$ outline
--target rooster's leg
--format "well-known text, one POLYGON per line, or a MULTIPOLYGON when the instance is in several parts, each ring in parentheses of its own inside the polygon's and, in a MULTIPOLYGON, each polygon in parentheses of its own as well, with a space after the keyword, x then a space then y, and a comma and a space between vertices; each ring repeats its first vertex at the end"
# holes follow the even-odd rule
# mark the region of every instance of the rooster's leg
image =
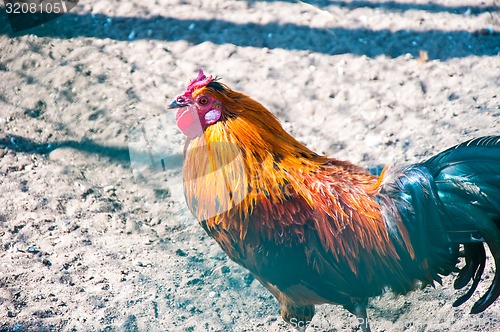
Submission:
POLYGON ((368 320, 367 311, 367 305, 368 301, 367 299, 363 299, 355 302, 348 306, 343 306, 350 312, 355 315, 361 328, 362 332, 371 332, 371 331, 368 320))
POLYGON ((306 327, 300 327, 299 328, 295 328, 294 327, 293 332, 304 332, 306 331, 306 327))

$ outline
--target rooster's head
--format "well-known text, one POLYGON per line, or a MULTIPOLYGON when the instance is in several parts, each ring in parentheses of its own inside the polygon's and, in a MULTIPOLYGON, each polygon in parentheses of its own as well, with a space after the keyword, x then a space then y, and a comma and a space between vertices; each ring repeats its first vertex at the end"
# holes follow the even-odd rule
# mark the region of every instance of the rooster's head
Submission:
POLYGON ((210 76, 206 76, 201 68, 199 70, 198 77, 190 82, 183 94, 176 97, 168 106, 169 109, 178 109, 176 116, 176 121, 179 128, 185 135, 191 138, 199 136, 207 127, 216 123, 221 120, 223 114, 222 103, 218 97, 219 93, 227 88, 219 83, 210 76))

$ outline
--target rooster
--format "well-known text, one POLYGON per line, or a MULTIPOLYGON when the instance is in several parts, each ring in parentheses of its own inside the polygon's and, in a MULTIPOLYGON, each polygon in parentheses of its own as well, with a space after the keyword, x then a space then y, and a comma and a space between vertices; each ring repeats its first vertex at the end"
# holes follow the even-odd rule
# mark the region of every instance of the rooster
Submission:
POLYGON ((453 147, 423 162, 395 170, 384 170, 379 177, 349 162, 330 158, 313 152, 285 131, 275 116, 262 105, 244 94, 234 91, 200 69, 198 76, 187 86, 186 90, 169 104, 168 109, 177 109, 176 119, 178 127, 187 137, 184 153, 183 175, 185 196, 188 207, 204 229, 220 246, 231 259, 250 271, 274 296, 279 303, 282 318, 298 331, 304 331, 315 313, 315 305, 325 303, 341 305, 357 317, 363 331, 370 331, 366 307, 369 298, 378 296, 388 289, 398 294, 405 294, 423 286, 441 282, 443 276, 458 272, 454 287, 460 289, 471 283, 469 290, 454 302, 456 307, 470 298, 481 280, 486 260, 485 244, 489 247, 495 263, 495 275, 489 290, 472 305, 471 313, 480 313, 495 301, 500 293, 500 136, 477 138, 453 147), (465 265, 458 270, 459 258, 465 258, 465 265))

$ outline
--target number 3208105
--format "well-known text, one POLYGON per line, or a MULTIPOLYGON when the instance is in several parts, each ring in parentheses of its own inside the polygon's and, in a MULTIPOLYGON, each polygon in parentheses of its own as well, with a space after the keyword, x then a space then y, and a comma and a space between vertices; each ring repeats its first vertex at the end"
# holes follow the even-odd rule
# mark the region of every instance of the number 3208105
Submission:
POLYGON ((23 3, 10 1, 5 3, 5 9, 7 14, 19 14, 52 13, 54 14, 65 13, 67 12, 66 5, 64 0, 60 2, 51 2, 45 3, 41 2, 37 3, 34 2, 30 3, 23 2, 23 3))

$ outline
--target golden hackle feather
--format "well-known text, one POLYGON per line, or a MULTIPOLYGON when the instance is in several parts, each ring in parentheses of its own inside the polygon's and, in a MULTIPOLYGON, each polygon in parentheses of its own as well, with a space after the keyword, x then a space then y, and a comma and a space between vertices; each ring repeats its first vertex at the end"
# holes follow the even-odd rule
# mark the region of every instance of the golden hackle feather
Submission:
MULTIPOLYGON (((189 207, 208 232, 221 242, 234 243, 243 241, 249 232, 256 235, 254 241, 273 241, 278 244, 303 243, 307 241, 305 228, 315 229, 319 235, 322 246, 336 258, 346 258, 351 269, 355 274, 360 251, 373 256, 375 265, 376 256, 394 263, 397 259, 397 253, 389 238, 380 208, 375 199, 380 183, 377 178, 361 168, 350 163, 331 159, 314 153, 283 130, 277 119, 259 103, 244 95, 233 91, 224 86, 224 90, 220 91, 207 87, 194 92, 213 95, 223 106, 223 120, 206 128, 203 135, 187 141, 184 166, 185 192, 189 207)), ((409 241, 404 244, 411 250, 409 241)))

